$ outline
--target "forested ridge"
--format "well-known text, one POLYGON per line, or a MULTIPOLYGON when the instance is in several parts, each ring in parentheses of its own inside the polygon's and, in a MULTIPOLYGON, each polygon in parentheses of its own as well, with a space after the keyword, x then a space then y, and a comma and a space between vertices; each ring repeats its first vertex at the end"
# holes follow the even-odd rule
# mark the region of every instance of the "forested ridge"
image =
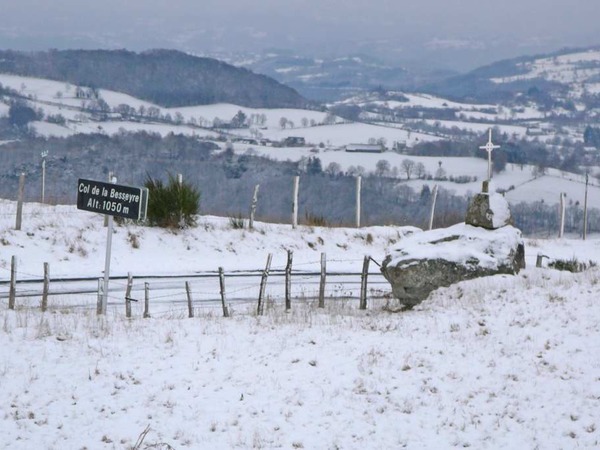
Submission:
POLYGON ((0 51, 0 72, 63 81, 77 85, 114 90, 167 107, 188 106, 226 102, 248 107, 281 108, 285 107, 298 108, 310 106, 309 102, 294 90, 266 76, 253 73, 247 69, 239 68, 211 58, 197 57, 173 50, 152 50, 140 53, 124 50, 52 50, 43 52, 0 51))

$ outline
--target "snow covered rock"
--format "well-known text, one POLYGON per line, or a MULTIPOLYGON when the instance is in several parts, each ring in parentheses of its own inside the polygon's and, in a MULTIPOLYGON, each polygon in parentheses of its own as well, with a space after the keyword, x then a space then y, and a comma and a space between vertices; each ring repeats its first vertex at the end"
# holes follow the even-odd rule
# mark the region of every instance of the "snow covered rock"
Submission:
POLYGON ((488 193, 488 182, 484 182, 483 187, 483 192, 476 194, 471 201, 468 208, 465 220, 467 224, 481 227, 492 230, 500 228, 504 226, 512 224, 512 218, 508 203, 502 195, 494 193, 488 193))
POLYGON ((414 234, 402 239, 399 243, 385 259, 381 269, 384 276, 390 282, 394 296, 405 306, 412 307, 426 299, 431 292, 439 287, 448 286, 459 281, 497 274, 515 274, 525 267, 524 248, 520 230, 509 225, 491 230, 462 223, 448 228, 432 230, 414 234))

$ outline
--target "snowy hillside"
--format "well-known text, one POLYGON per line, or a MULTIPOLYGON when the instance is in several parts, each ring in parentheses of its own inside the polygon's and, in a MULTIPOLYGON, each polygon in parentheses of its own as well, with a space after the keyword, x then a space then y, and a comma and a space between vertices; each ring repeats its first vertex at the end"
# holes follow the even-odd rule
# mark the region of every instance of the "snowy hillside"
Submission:
POLYGON ((523 73, 516 75, 505 77, 493 78, 490 80, 498 84, 514 82, 521 80, 543 79, 549 81, 557 82, 563 84, 576 84, 584 88, 577 92, 580 96, 584 91, 594 94, 600 93, 600 50, 596 49, 536 59, 530 62, 526 62, 517 64, 518 69, 523 73))
MULTIPOLYGON (((90 99, 76 97, 77 86, 48 80, 0 74, 0 83, 16 92, 44 114, 44 121, 32 122, 30 126, 41 136, 68 136, 78 133, 101 133, 113 135, 123 131, 147 131, 161 134, 178 133, 218 142, 223 149, 225 140, 230 141, 238 153, 257 153, 278 160, 298 161, 318 155, 325 170, 331 163, 338 164, 342 171, 361 166, 368 172, 374 172, 379 161, 386 160, 398 179, 409 178, 402 170, 402 162, 406 159, 423 164, 430 179, 441 166, 448 177, 471 177, 472 181, 460 184, 449 181, 439 181, 441 186, 460 195, 467 195, 480 190, 481 182, 486 176, 487 168, 484 160, 469 158, 407 156, 392 152, 376 154, 342 152, 344 145, 380 141, 391 147, 396 144, 410 148, 423 143, 452 138, 454 133, 476 136, 484 135, 490 127, 495 127, 495 135, 502 133, 515 139, 536 142, 568 141, 580 145, 583 138, 582 127, 564 126, 560 135, 552 128, 540 123, 535 124, 535 133, 531 133, 531 120, 543 117, 542 112, 533 105, 519 108, 488 104, 461 103, 426 94, 390 93, 391 97, 405 100, 382 100, 379 94, 356 96, 339 104, 378 108, 400 114, 415 108, 443 112, 451 109, 456 119, 407 118, 397 122, 382 121, 378 112, 370 123, 347 121, 320 110, 248 108, 230 104, 220 104, 175 108, 163 108, 118 92, 99 90, 99 96, 111 112, 101 118, 89 107, 90 99), (220 128, 218 124, 229 123, 240 111, 250 124, 241 128, 220 128), (302 147, 279 147, 287 137, 304 138, 306 145, 302 147), (63 123, 49 122, 49 117, 65 119, 63 123)), ((536 174, 533 166, 508 164, 506 171, 495 176, 496 188, 505 191, 510 202, 542 200, 550 204, 556 203, 561 192, 565 192, 569 201, 583 203, 582 176, 551 169, 543 177, 536 174)), ((593 52, 555 58, 559 62, 578 61, 595 57, 593 52)), ((591 177, 590 207, 600 207, 595 177, 591 177)), ((434 181, 413 175, 409 184, 418 191, 425 184, 431 185, 434 181)), ((8 115, 8 104, 0 102, 0 115, 8 115)), ((600 169, 590 165, 590 175, 597 175, 600 169)))
MULTIPOLYGON (((61 114, 67 121, 63 126, 42 122, 34 123, 33 126, 37 133, 44 136, 65 136, 76 133, 104 132, 110 135, 117 133, 119 129, 130 130, 139 130, 143 129, 164 135, 171 132, 216 138, 217 133, 205 129, 218 121, 227 122, 241 110, 248 116, 264 116, 264 126, 280 129, 279 120, 284 117, 300 126, 302 119, 320 124, 324 121, 326 113, 299 109, 281 109, 251 108, 228 104, 220 104, 185 107, 164 108, 122 93, 102 89, 98 90, 100 98, 104 100, 111 110, 124 105, 136 111, 156 108, 156 116, 180 117, 175 123, 158 123, 154 120, 139 121, 133 122, 121 119, 120 114, 112 115, 101 121, 96 118, 86 109, 89 99, 76 98, 76 86, 50 80, 4 74, 0 74, 0 84, 16 91, 21 95, 28 98, 31 104, 42 110, 45 116, 61 114)), ((7 115, 8 107, 0 102, 0 114, 7 115)))
MULTIPOLYGON (((429 299, 408 313, 391 313, 373 290, 369 290, 368 311, 357 310, 356 284, 329 280, 325 308, 319 310, 310 298, 318 287, 302 276, 293 276, 292 312, 285 313, 282 301, 270 279, 268 289, 272 298, 263 317, 255 316, 254 301, 247 307, 232 300, 233 317, 222 318, 219 309, 197 300, 202 295, 219 298, 218 281, 200 291, 198 281, 192 282, 196 317, 187 319, 187 309, 176 301, 148 319, 141 319, 141 305, 134 305, 133 319, 123 318, 124 282, 111 281, 111 307, 106 318, 94 315, 95 295, 79 295, 78 303, 90 303, 89 310, 68 308, 72 296, 50 296, 50 311, 39 313, 39 297, 18 297, 16 311, 8 311, 5 296, 12 254, 17 257, 20 278, 40 278, 43 262, 50 262, 51 276, 102 276, 106 232, 100 216, 65 206, 25 205, 23 231, 13 231, 14 203, 0 202, 0 361, 1 447, 22 450, 36 448, 143 449, 158 448, 409 448, 413 449, 480 448, 597 448, 600 444, 597 413, 600 345, 599 267, 575 274, 534 266, 537 255, 599 263, 600 240, 526 240, 527 268, 517 276, 493 276, 436 290, 429 299), (350 299, 339 296, 351 291, 350 299)), ((318 269, 320 252, 327 252, 328 269, 358 271, 365 253, 380 261, 404 232, 399 228, 327 229, 258 223, 256 231, 232 229, 229 220, 202 216, 198 228, 177 232, 127 225, 114 229, 112 274, 189 274, 222 266, 227 270, 263 267, 267 252, 274 252, 274 266, 283 266, 286 248, 294 250, 294 270, 318 269)), ((33 288, 18 284, 20 296, 33 288)), ((60 289, 61 283, 52 281, 50 290, 60 289)))
MULTIPOLYGON (((467 157, 436 157, 410 156, 392 152, 370 154, 347 152, 342 149, 327 149, 317 151, 307 148, 277 148, 239 143, 234 145, 234 149, 241 154, 248 152, 263 155, 276 160, 284 161, 289 160, 296 161, 316 156, 321 160, 324 170, 332 163, 338 164, 342 172, 359 166, 372 173, 376 171, 378 162, 383 160, 388 162, 391 169, 397 173, 397 177, 418 192, 426 185, 431 187, 436 184, 458 195, 471 195, 481 190, 481 182, 487 178, 487 163, 484 159, 467 157), (434 176, 441 166, 446 176, 455 178, 472 177, 472 181, 461 183, 423 178, 419 179, 413 172, 409 181, 402 165, 405 160, 423 164, 426 174, 434 176)), ((574 174, 549 168, 544 175, 537 174, 534 166, 526 165, 508 164, 505 171, 494 175, 492 189, 506 191, 506 196, 510 203, 543 201, 549 204, 558 203, 561 192, 566 193, 568 201, 583 204, 585 200, 585 176, 574 174)), ((600 187, 596 179, 589 177, 588 204, 590 208, 600 208, 600 187)), ((340 130, 345 126, 339 125, 340 130)))

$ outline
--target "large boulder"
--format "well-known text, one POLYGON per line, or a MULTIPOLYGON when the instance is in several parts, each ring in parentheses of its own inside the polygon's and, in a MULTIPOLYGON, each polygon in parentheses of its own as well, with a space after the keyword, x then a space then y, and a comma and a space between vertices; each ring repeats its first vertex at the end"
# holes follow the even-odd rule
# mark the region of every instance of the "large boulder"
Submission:
POLYGON ((524 246, 520 230, 509 225, 496 229, 488 229, 461 223, 448 228, 432 230, 414 234, 402 239, 385 259, 381 269, 384 276, 390 282, 394 296, 406 307, 411 308, 426 299, 431 292, 439 287, 448 286, 459 281, 497 274, 515 274, 525 267, 524 246))

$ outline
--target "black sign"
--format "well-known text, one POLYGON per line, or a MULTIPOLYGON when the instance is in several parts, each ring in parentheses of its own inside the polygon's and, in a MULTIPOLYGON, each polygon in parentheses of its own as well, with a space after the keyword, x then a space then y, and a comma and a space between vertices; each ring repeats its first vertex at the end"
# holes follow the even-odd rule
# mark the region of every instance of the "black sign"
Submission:
POLYGON ((109 215, 137 220, 144 220, 146 216, 148 197, 148 190, 144 188, 134 187, 114 184, 90 180, 79 179, 78 182, 77 208, 83 210, 109 215))

